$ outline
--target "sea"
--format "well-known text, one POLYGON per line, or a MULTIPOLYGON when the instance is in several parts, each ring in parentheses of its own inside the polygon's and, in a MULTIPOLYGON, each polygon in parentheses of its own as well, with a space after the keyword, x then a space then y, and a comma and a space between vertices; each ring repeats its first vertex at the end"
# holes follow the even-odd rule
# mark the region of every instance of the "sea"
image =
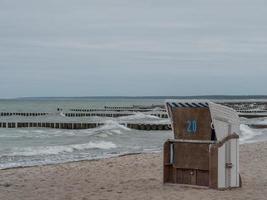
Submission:
MULTIPOLYGON (((146 113, 137 112, 132 115, 114 118, 112 117, 83 117, 74 119, 89 122, 96 121, 104 125, 91 129, 68 130, 62 129, 36 128, 0 128, 0 169, 62 163, 75 161, 101 159, 128 154, 161 152, 164 141, 173 137, 172 131, 143 131, 130 129, 123 125, 122 122, 129 123, 147 122, 152 123, 169 123, 169 119, 160 118, 146 113)), ((106 106, 127 106, 140 105, 144 106, 159 105, 163 105, 166 98, 177 98, 175 97, 83 97, 79 98, 34 98, 0 99, 0 112, 47 112, 52 114, 49 117, 50 121, 58 120, 57 109, 60 108, 67 112, 71 109, 82 109, 103 108, 106 106)), ((247 119, 241 118, 241 125, 240 144, 265 141, 267 140, 267 129, 253 129, 248 126, 250 122, 263 124, 267 124, 267 118, 247 119)), ((211 99, 258 99, 262 97, 217 97, 205 97, 211 99)), ((13 121, 25 119, 25 117, 17 116, 10 116, 8 117, 0 116, 0 121, 13 121)), ((38 117, 28 117, 29 119, 33 118, 38 121, 38 117)), ((189 98, 205 98, 203 97, 191 97, 189 98)), ((188 99, 189 97, 179 97, 184 98, 188 99)), ((39 117, 43 119, 44 115, 39 117)), ((64 119, 63 115, 60 119, 64 119)))

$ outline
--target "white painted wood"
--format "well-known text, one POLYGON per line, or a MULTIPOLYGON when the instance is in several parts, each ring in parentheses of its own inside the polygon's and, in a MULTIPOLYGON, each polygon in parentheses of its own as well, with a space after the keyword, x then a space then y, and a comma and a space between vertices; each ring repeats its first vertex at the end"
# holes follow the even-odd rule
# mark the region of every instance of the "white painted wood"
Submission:
POLYGON ((213 119, 214 126, 216 123, 215 130, 216 136, 218 141, 221 141, 222 140, 228 135, 229 123, 216 119, 213 119))
POLYGON ((225 188, 226 184, 225 186, 225 144, 219 148, 218 151, 218 188, 225 188))
POLYGON ((213 125, 215 129, 217 140, 221 141, 224 138, 228 135, 233 133, 234 131, 236 134, 240 134, 240 122, 239 117, 236 111, 231 108, 217 104, 210 102, 209 103, 209 107, 211 115, 213 125), (230 124, 231 128, 231 132, 225 131, 225 127, 226 126, 222 125, 222 122, 230 124))
POLYGON ((166 100, 165 104, 165 108, 167 112, 169 118, 171 122, 171 125, 172 133, 175 134, 174 131, 174 123, 173 119, 174 121, 172 113, 172 108, 167 105, 168 102, 166 100))
POLYGON ((227 141, 225 144, 225 165, 224 163, 225 167, 225 186, 226 188, 230 187, 231 183, 231 168, 228 168, 227 169, 226 164, 230 164, 231 162, 231 141, 227 141))
POLYGON ((241 186, 240 185, 240 181, 239 176, 240 176, 239 169, 239 141, 237 138, 236 143, 236 166, 237 170, 236 168, 237 173, 236 171, 237 175, 237 187, 241 186))
MULTIPOLYGON (((218 183, 219 181, 219 188, 239 187, 239 144, 238 139, 232 139, 226 142, 225 147, 223 152, 222 148, 219 152, 218 169, 219 174, 218 179, 219 177, 218 183), (226 163, 232 163, 232 168, 226 168, 226 163), (222 183, 224 178, 224 184, 222 183), (221 155, 224 153, 225 155, 221 155), (224 156, 224 160, 223 157, 224 156)), ((213 103, 209 103, 210 110, 213 124, 215 129, 216 135, 218 141, 222 140, 229 135, 233 133, 240 134, 240 123, 238 115, 233 109, 213 103)))
POLYGON ((239 187, 239 144, 238 139, 230 139, 232 140, 226 142, 223 146, 218 149, 218 188, 239 187), (232 168, 226 168, 226 163, 232 163, 232 168))
POLYGON ((230 187, 235 187, 239 186, 237 184, 237 176, 238 178, 237 171, 237 153, 236 155, 237 149, 237 139, 232 139, 231 141, 230 139, 231 149, 231 161, 232 165, 231 172, 231 182, 230 187))

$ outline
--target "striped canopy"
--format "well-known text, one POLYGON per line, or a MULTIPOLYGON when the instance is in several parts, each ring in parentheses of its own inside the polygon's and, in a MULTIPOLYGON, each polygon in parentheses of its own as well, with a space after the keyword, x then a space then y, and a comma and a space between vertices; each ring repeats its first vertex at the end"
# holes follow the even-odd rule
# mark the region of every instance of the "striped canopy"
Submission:
POLYGON ((189 100, 191 101, 182 100, 184 101, 171 100, 167 100, 166 103, 167 106, 170 107, 187 108, 208 108, 209 106, 209 101, 201 101, 197 100, 195 101, 189 100))

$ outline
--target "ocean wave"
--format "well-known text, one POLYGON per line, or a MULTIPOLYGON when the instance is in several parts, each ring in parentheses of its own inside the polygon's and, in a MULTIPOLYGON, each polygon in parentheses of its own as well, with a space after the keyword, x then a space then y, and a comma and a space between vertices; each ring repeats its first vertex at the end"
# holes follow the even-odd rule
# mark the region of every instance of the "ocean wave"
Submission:
POLYGON ((264 118, 260 118, 259 117, 258 122, 257 122, 254 124, 267 125, 267 119, 265 116, 264 118))
POLYGON ((44 128, 24 129, 6 129, 4 132, 0 134, 0 138, 23 138, 27 139, 36 138, 41 138, 43 139, 57 137, 71 137, 78 136, 76 137, 83 136, 95 136, 101 134, 105 134, 109 136, 116 134, 123 134, 128 132, 132 130, 128 128, 122 124, 114 120, 105 120, 103 125, 95 128, 85 129, 70 130, 64 129, 48 129, 44 128))
POLYGON ((70 130, 46 129, 38 129, 31 128, 29 129, 9 129, 2 131, 4 132, 0 134, 0 138, 27 138, 25 139, 32 138, 48 138, 55 137, 70 136, 74 136, 76 135, 75 130, 70 130))
POLYGON ((106 121, 105 121, 104 125, 98 128, 98 130, 119 130, 117 129, 122 130, 128 131, 132 130, 130 129, 125 126, 121 124, 116 121, 112 120, 108 120, 106 121))
POLYGON ((0 156, 27 156, 46 155, 54 155, 62 153, 71 153, 75 151, 79 151, 89 149, 101 149, 106 150, 118 147, 114 143, 105 141, 100 141, 98 142, 92 142, 81 144, 64 145, 58 146, 43 146, 29 147, 13 148, 9 150, 11 152, 0 156))
POLYGON ((248 125, 242 124, 240 126, 241 133, 240 136, 240 142, 241 144, 251 142, 252 139, 256 136, 258 136, 263 134, 265 133, 261 130, 258 130, 250 128, 248 125))
POLYGON ((152 109, 154 110, 152 111, 160 111, 165 110, 160 107, 156 107, 152 109))
POLYGON ((114 120, 106 120, 102 126, 91 129, 87 129, 81 130, 80 129, 79 134, 87 135, 101 137, 108 137, 108 136, 124 134, 132 130, 114 120))
POLYGON ((149 120, 154 119, 162 119, 160 118, 159 117, 148 114, 145 114, 140 112, 136 112, 135 114, 134 112, 134 115, 125 116, 121 117, 118 117, 119 120, 142 120, 147 119, 145 120, 151 119, 149 120))

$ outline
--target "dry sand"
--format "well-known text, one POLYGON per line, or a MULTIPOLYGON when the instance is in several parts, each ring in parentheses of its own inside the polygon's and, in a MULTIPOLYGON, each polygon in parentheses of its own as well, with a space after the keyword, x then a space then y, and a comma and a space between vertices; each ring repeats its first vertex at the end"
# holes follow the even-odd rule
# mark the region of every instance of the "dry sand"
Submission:
POLYGON ((162 184, 162 155, 158 154, 150 154, 130 155, 116 158, 112 158, 95 161, 87 161, 45 166, 0 170, 0 200, 68 200, 75 199, 84 200, 88 199, 93 200, 95 199, 100 200, 109 199, 113 200, 126 199, 138 199, 142 200, 149 199, 165 199, 163 200, 185 199, 189 200, 194 199, 250 199, 267 199, 267 143, 251 144, 241 145, 240 150, 240 168, 243 184, 243 188, 224 191, 219 191, 206 188, 199 188, 195 187, 171 184, 162 184))

